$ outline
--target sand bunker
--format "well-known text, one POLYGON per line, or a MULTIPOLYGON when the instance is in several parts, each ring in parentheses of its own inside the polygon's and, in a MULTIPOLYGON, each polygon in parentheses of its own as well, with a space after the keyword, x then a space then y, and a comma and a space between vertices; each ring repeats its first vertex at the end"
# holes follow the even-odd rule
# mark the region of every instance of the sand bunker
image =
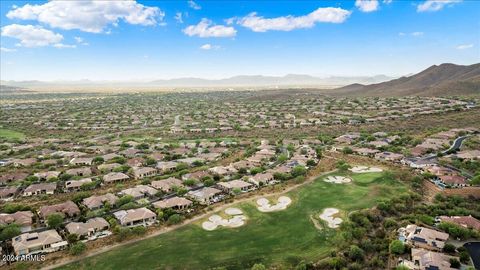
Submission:
POLYGON ((349 170, 355 173, 361 173, 376 172, 380 172, 384 171, 380 168, 376 167, 358 166, 356 166, 350 169, 349 170))
POLYGON ((213 215, 209 217, 208 221, 203 222, 202 224, 202 228, 206 230, 211 231, 215 230, 219 226, 229 227, 232 228, 239 227, 245 224, 246 216, 244 216, 242 211, 240 209, 236 208, 228 208, 224 211, 228 215, 233 216, 233 217, 229 219, 225 219, 218 215, 213 215))
POLYGON ((348 183, 352 181, 352 179, 346 177, 340 176, 329 176, 323 180, 326 182, 339 184, 348 183))
POLYGON ((328 227, 333 228, 338 228, 339 226, 343 221, 341 218, 336 217, 334 218, 333 216, 339 213, 339 210, 335 208, 325 208, 323 212, 319 217, 323 220, 327 222, 328 227))
POLYGON ((286 209, 288 205, 292 202, 290 198, 285 196, 282 196, 278 198, 278 200, 277 204, 273 205, 271 205, 269 200, 265 198, 261 198, 257 200, 258 207, 257 207, 259 211, 264 212, 269 212, 282 210, 286 209))

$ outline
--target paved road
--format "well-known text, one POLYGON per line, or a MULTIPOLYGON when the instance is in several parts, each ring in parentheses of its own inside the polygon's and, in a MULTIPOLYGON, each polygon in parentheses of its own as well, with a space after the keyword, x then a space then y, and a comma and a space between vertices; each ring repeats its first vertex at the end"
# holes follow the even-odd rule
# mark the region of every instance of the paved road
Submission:
POLYGON ((462 136, 455 139, 455 140, 449 149, 446 150, 441 153, 443 154, 447 154, 453 151, 459 150, 462 144, 465 139, 471 136, 472 135, 465 135, 467 136, 462 136))

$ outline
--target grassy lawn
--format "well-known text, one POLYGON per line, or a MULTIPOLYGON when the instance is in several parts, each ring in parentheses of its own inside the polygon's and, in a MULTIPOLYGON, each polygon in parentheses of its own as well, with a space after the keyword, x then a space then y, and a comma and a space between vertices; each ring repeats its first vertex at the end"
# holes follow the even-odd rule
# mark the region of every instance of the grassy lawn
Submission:
POLYGON ((350 174, 354 181, 349 184, 337 184, 327 183, 320 180, 297 189, 287 194, 293 201, 287 210, 269 213, 258 212, 253 202, 243 203, 236 206, 242 209, 248 218, 246 225, 235 229, 223 228, 208 232, 201 228, 202 221, 162 235, 104 253, 67 266, 65 269, 207 269, 213 267, 224 266, 228 269, 245 269, 257 262, 289 268, 304 259, 313 260, 326 256, 331 249, 338 231, 330 229, 318 230, 314 225, 310 216, 319 214, 325 207, 334 207, 347 212, 372 206, 377 200, 401 194, 407 190, 401 183, 382 177, 382 173, 350 174))
POLYGON ((7 129, 4 129, 0 128, 0 138, 13 139, 22 139, 26 136, 23 133, 7 129))

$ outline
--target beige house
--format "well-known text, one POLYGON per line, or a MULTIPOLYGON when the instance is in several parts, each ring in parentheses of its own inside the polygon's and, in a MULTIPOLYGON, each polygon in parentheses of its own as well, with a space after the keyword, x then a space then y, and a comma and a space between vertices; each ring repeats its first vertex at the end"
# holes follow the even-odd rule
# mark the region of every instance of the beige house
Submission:
POLYGON ((170 198, 160 201, 153 203, 154 208, 165 209, 184 210, 192 206, 193 202, 185 198, 176 196, 171 198, 170 198))
POLYGON ((434 252, 429 250, 415 248, 411 248, 411 261, 405 261, 401 264, 408 268, 414 270, 425 270, 429 269, 442 270, 455 270, 456 268, 450 267, 450 259, 455 259, 459 260, 459 258, 447 255, 443 253, 438 252, 434 252))
POLYGON ((157 169, 149 167, 134 167, 133 170, 133 172, 135 179, 141 179, 147 177, 155 176, 157 173, 157 169))
POLYGON ((66 170, 65 173, 70 175, 77 176, 87 177, 91 175, 92 175, 92 171, 90 167, 83 167, 81 168, 77 168, 66 170))
POLYGON ((54 214, 59 214, 68 219, 73 218, 79 215, 80 214, 80 210, 76 204, 74 202, 70 201, 66 201, 66 202, 53 205, 43 206, 38 210, 38 214, 41 219, 46 223, 48 216, 54 214))
POLYGON ((84 223, 78 222, 71 222, 65 226, 66 230, 69 234, 75 234, 80 237, 84 237, 88 239, 96 238, 97 233, 101 233, 109 229, 109 223, 104 219, 100 217, 96 217, 88 220, 84 223))
POLYGON ((406 242, 414 246, 419 248, 423 248, 431 250, 438 250, 438 251, 442 250, 445 244, 449 237, 449 234, 441 232, 431 229, 411 224, 405 228, 401 228, 400 231, 404 231, 406 242))
POLYGON ((112 172, 103 176, 103 180, 106 184, 118 182, 128 180, 129 178, 129 176, 123 173, 119 172, 112 172))
POLYGON ((223 182, 219 182, 217 185, 217 187, 226 193, 232 193, 234 189, 237 189, 243 192, 247 192, 254 188, 254 184, 250 183, 240 180, 231 180, 233 181, 223 182))
POLYGON ((198 190, 192 191, 187 192, 187 196, 197 201, 202 204, 206 204, 205 205, 213 203, 217 201, 217 196, 222 193, 222 191, 218 189, 209 187, 205 187, 203 188, 198 190))
POLYGON ((13 238, 12 241, 12 246, 16 255, 31 255, 41 253, 48 253, 53 252, 64 249, 68 246, 68 242, 63 240, 59 234, 54 230, 49 230, 45 231, 32 233, 25 233, 13 238))
POLYGON ((158 191, 158 190, 152 187, 144 185, 138 185, 134 187, 126 189, 121 191, 121 194, 126 195, 132 196, 135 200, 141 199, 147 197, 153 197, 158 191))
POLYGON ((156 220, 156 214, 150 210, 144 207, 144 208, 133 209, 127 210, 121 210, 113 213, 116 218, 122 226, 130 227, 141 226, 149 226, 154 224, 156 220))
POLYGON ((70 162, 71 165, 78 166, 88 166, 92 165, 93 159, 94 158, 89 158, 75 157, 77 158, 73 158, 70 162))
POLYGON ((106 202, 112 206, 114 206, 118 200, 118 197, 111 193, 107 193, 103 195, 97 195, 99 196, 94 195, 84 199, 82 203, 89 209, 92 210, 96 210, 102 208, 106 202))
POLYGON ((45 194, 54 194, 54 193, 56 189, 56 183, 36 183, 38 184, 33 184, 29 186, 23 191, 22 196, 29 196, 45 194))
POLYGON ((58 177, 60 174, 60 172, 56 171, 46 171, 48 172, 44 172, 34 173, 34 176, 38 178, 40 180, 49 180, 53 178, 58 178, 58 177))
POLYGON ((163 174, 168 173, 174 171, 175 171, 176 167, 178 163, 173 161, 167 161, 165 162, 158 162, 156 166, 156 167, 159 171, 159 172, 163 174))
POLYGON ((65 182, 65 190, 68 191, 78 191, 80 190, 82 185, 86 184, 91 183, 93 182, 91 178, 82 178, 84 179, 76 180, 70 180, 65 182))
POLYGON ((250 177, 248 180, 250 182, 254 184, 258 187, 259 186, 267 185, 273 182, 274 180, 274 178, 272 174, 270 173, 259 173, 255 175, 250 177))
POLYGON ((32 226, 33 220, 33 216, 34 214, 30 211, 19 211, 11 214, 7 214, 1 213, 0 216, 0 225, 6 225, 14 223, 20 226, 20 229, 22 233, 24 233, 30 231, 32 226))
POLYGON ((170 193, 174 191, 174 187, 184 187, 183 182, 180 180, 176 178, 172 177, 162 180, 154 181, 152 181, 150 185, 154 188, 157 189, 158 189, 166 193, 170 193))

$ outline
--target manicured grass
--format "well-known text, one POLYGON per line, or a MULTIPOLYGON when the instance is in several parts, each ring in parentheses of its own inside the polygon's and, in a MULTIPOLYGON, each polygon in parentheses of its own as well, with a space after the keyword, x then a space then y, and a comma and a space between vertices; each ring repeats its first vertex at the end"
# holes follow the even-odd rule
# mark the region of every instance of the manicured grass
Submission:
POLYGON ((246 269, 258 261, 267 265, 279 265, 289 268, 302 260, 315 260, 326 256, 334 244, 338 230, 327 229, 317 230, 309 216, 319 214, 325 207, 334 207, 346 212, 373 206, 377 200, 401 194, 407 190, 405 186, 395 180, 383 178, 381 173, 368 173, 366 174, 352 174, 353 182, 349 184, 333 184, 318 180, 311 184, 306 185, 287 194, 293 201, 287 210, 269 213, 262 213, 257 210, 253 201, 236 205, 243 210, 249 219, 246 225, 235 229, 224 228, 209 232, 202 229, 200 222, 186 226, 178 230, 110 251, 67 266, 63 269, 207 269, 213 267, 224 266, 228 269, 246 269))
POLYGON ((7 129, 4 129, 0 128, 0 138, 13 139, 22 139, 26 136, 23 133, 7 129))

